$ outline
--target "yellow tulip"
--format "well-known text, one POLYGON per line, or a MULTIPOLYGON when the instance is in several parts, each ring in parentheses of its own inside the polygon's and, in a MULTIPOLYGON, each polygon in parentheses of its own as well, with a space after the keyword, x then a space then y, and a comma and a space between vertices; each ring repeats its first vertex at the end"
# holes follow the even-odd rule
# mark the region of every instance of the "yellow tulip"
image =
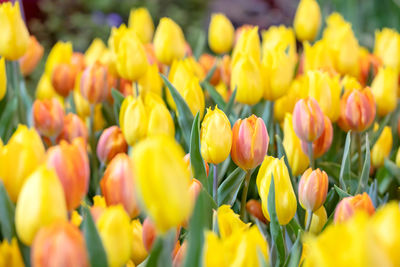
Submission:
POLYGON ((93 64, 102 57, 102 56, 107 50, 107 48, 103 41, 99 38, 95 38, 90 45, 86 51, 84 56, 85 60, 85 64, 88 66, 93 64))
POLYGON ((383 165, 384 163, 385 158, 387 158, 390 154, 392 148, 393 140, 392 132, 390 127, 389 126, 385 126, 381 134, 376 142, 372 148, 371 153, 371 161, 373 166, 377 168, 383 165))
POLYGON ((147 136, 149 136, 161 134, 165 134, 174 137, 175 133, 174 123, 170 113, 161 97, 153 93, 149 93, 144 96, 144 102, 148 120, 147 125, 147 136))
POLYGON ((110 267, 118 267, 123 265, 127 263, 131 256, 132 246, 132 234, 130 222, 130 218, 121 205, 107 207, 104 212, 101 214, 96 223, 99 234, 106 252, 108 263, 110 267))
POLYGON ((259 170, 257 177, 257 186, 262 203, 262 209, 263 213, 268 220, 270 220, 268 209, 268 197, 272 174, 274 178, 275 192, 275 207, 278 219, 280 225, 286 225, 295 215, 297 207, 297 202, 290 179, 288 171, 283 158, 279 159, 270 156, 266 156, 259 170), (281 200, 285 198, 285 202, 281 200))
POLYGON ((142 233, 143 231, 142 224, 141 224, 139 219, 136 219, 131 222, 132 241, 132 245, 131 260, 135 263, 133 264, 137 265, 144 261, 145 258, 147 257, 148 253, 145 247, 144 246, 142 233))
POLYGON ((294 27, 296 34, 297 38, 301 41, 313 41, 316 37, 319 31, 321 24, 321 11, 319 6, 316 0, 301 0, 297 8, 296 13, 294 19, 294 27))
POLYGON ((164 135, 159 135, 147 138, 136 145, 133 151, 132 156, 136 181, 137 194, 147 213, 155 224, 157 229, 162 233, 166 232, 170 229, 179 226, 190 216, 193 206, 193 200, 189 192, 190 174, 187 166, 184 161, 184 152, 172 137, 164 135))
POLYGON ((7 84, 7 77, 6 75, 5 60, 3 56, 1 59, 0 57, 0 100, 3 99, 6 94, 7 84))
POLYGON ((232 47, 234 40, 235 29, 230 21, 223 13, 219 13, 212 14, 210 23, 208 31, 208 43, 212 51, 218 54, 226 53, 230 51, 232 47))
POLYGON ((160 96, 161 98, 162 94, 162 91, 163 83, 161 78, 159 74, 159 70, 157 64, 153 64, 148 67, 146 73, 138 80, 139 86, 140 84, 139 90, 140 94, 148 92, 152 92, 160 96))
POLYGON ((396 165, 400 168, 400 147, 397 151, 395 161, 396 165))
POLYGON ((18 245, 17 238, 13 237, 10 243, 5 239, 0 243, 0 266, 5 267, 9 266, 16 267, 25 267, 24 262, 18 245))
MULTIPOLYGON (((322 205, 319 209, 314 212, 313 211, 311 222, 309 231, 313 234, 317 235, 318 234, 319 234, 325 225, 327 221, 327 214, 325 209, 322 205)), ((309 214, 307 210, 306 209, 305 224, 306 224, 309 214)))
POLYGON ((67 211, 63 188, 59 180, 55 171, 43 165, 42 165, 28 178, 22 189, 16 206, 15 215, 15 222, 17 234, 21 241, 27 245, 31 245, 38 230, 42 227, 61 220, 66 222, 67 218, 67 211))
POLYGON ((371 89, 377 106, 377 114, 380 116, 384 116, 396 109, 397 104, 397 100, 398 80, 397 74, 395 70, 389 67, 380 67, 378 72, 373 81, 371 85, 371 89))
POLYGON ((183 59, 183 62, 186 66, 199 80, 203 80, 204 79, 206 75, 205 71, 203 67, 193 56, 190 56, 183 59))
POLYGON ((236 87, 237 92, 236 95, 236 100, 240 103, 246 104, 253 105, 260 101, 263 94, 263 90, 262 79, 259 65, 249 56, 243 55, 237 62, 233 67, 231 77, 231 87, 233 91, 236 87))
POLYGON ((27 178, 36 168, 39 164, 43 162, 45 154, 45 150, 39 135, 34 128, 29 129, 24 125, 19 125, 17 129, 9 141, 8 144, 3 147, 0 152, 0 171, 0 176, 3 181, 9 195, 12 201, 16 202, 21 189, 27 178))
POLYGON ((150 43, 152 39, 154 31, 154 24, 150 14, 148 10, 147 9, 142 7, 143 8, 132 9, 130 12, 128 26, 129 28, 133 29, 142 43, 150 43))
POLYGON ((207 109, 207 113, 203 120, 200 134, 201 150, 201 154, 205 161, 209 163, 218 164, 224 161, 229 155, 231 150, 232 140, 232 134, 231 125, 225 113, 216 106, 214 110, 207 109))
POLYGON ((36 90, 36 98, 40 100, 56 98, 58 99, 60 103, 64 106, 64 98, 57 93, 54 88, 51 82, 51 78, 45 73, 44 72, 39 80, 36 90))
POLYGON ((232 54, 232 66, 236 65, 236 64, 243 55, 248 56, 254 60, 258 65, 261 59, 261 48, 259 36, 258 31, 258 27, 251 27, 249 28, 245 28, 237 41, 232 54))
POLYGON ((184 57, 185 53, 185 49, 186 43, 184 35, 181 28, 172 19, 164 17, 160 21, 155 33, 153 41, 155 53, 158 60, 164 64, 169 65, 176 59, 180 59, 184 57))
POLYGON ((312 46, 307 42, 303 43, 304 49, 303 53, 304 61, 304 71, 306 72, 310 70, 323 70, 333 72, 334 68, 334 62, 332 56, 329 51, 325 40, 317 40, 312 46))
POLYGON ((59 41, 54 45, 49 54, 46 61, 45 68, 45 74, 49 76, 47 77, 52 77, 54 67, 59 64, 64 63, 68 64, 71 62, 71 58, 73 53, 72 43, 70 42, 63 42, 59 41))
POLYGON ((396 30, 385 28, 380 31, 376 31, 375 34, 374 55, 380 58, 385 66, 390 67, 398 71, 400 70, 400 35, 396 30))
POLYGON ((116 65, 118 73, 122 78, 134 81, 136 81, 146 73, 147 68, 149 64, 147 58, 143 45, 138 38, 133 30, 128 29, 121 38, 121 39, 115 51, 116 55, 116 65))
POLYGON ((0 27, 1 31, 0 46, 0 56, 4 57, 8 60, 16 60, 23 56, 28 48, 29 40, 29 33, 22 17, 21 16, 19 2, 15 2, 13 5, 11 2, 6 2, 1 4, 0 5, 0 27))
POLYGON ((287 49, 287 54, 293 61, 297 61, 296 42, 295 35, 293 29, 288 27, 288 28, 283 25, 278 26, 272 26, 268 28, 268 30, 262 32, 262 54, 265 54, 268 50, 272 50, 278 47, 282 47, 287 49))
POLYGON ((306 170, 309 165, 309 159, 307 155, 303 151, 301 147, 301 140, 299 139, 294 131, 292 121, 292 114, 286 112, 283 127, 284 138, 283 139, 283 145, 287 155, 289 164, 293 174, 295 176, 302 174, 306 170))
POLYGON ((227 238, 236 233, 239 231, 242 231, 247 230, 250 226, 250 224, 246 224, 242 221, 240 220, 240 216, 233 211, 230 207, 229 205, 223 205, 218 208, 217 212, 218 228, 221 238, 223 239, 227 238))
POLYGON ((87 99, 82 96, 80 86, 80 82, 82 73, 79 73, 76 80, 75 85, 73 92, 74 104, 75 104, 76 112, 82 119, 84 119, 89 116, 90 116, 90 105, 87 99))
POLYGON ((352 90, 361 90, 363 89, 361 85, 358 80, 354 77, 346 75, 346 76, 343 77, 341 81, 341 86, 343 87, 344 91, 344 92, 352 90))

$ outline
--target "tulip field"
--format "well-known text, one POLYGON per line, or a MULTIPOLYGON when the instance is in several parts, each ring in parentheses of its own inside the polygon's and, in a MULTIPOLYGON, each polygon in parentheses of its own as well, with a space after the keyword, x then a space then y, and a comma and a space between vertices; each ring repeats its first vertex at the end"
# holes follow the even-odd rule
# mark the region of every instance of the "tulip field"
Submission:
POLYGON ((208 19, 205 47, 190 46, 180 25, 168 16, 154 21, 147 8, 132 8, 127 24, 112 28, 108 40, 94 39, 86 51, 76 51, 72 42, 59 40, 49 51, 28 30, 21 9, 22 1, 0 2, 0 267, 28 266, 37 267, 79 266, 108 267, 132 266, 189 267, 259 266, 263 267, 400 266, 400 105, 400 33, 390 28, 375 29, 373 48, 361 46, 351 24, 337 11, 323 17, 317 0, 300 0, 292 24, 262 28, 248 24, 236 26, 223 13, 212 13, 208 19), (35 88, 26 85, 41 61, 43 70, 35 88))

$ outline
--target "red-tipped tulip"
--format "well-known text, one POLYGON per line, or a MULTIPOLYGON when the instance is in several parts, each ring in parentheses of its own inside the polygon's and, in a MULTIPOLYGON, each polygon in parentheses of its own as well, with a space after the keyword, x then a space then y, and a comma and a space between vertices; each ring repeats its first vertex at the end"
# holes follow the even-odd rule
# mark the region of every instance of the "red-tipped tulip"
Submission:
MULTIPOLYGON (((313 150, 313 154, 315 158, 319 158, 320 157, 328 151, 331 146, 333 138, 333 129, 332 124, 329 118, 325 115, 324 116, 324 130, 320 137, 313 142, 312 145, 313 150)), ((304 153, 308 155, 309 152, 307 143, 303 141, 301 141, 301 146, 304 153)))
POLYGON ((305 171, 300 180, 298 191, 299 201, 302 207, 307 210, 316 211, 322 206, 326 199, 328 188, 328 178, 327 174, 319 169, 313 170, 310 168, 305 171))
POLYGON ((371 125, 375 118, 376 112, 376 107, 374 98, 369 88, 365 88, 365 89, 361 91, 357 90, 348 91, 343 95, 342 100, 345 104, 344 116, 350 129, 357 132, 361 132, 367 129, 371 125))
POLYGON ((111 126, 103 131, 99 139, 97 146, 97 155, 100 160, 103 164, 107 164, 109 162, 119 153, 126 153, 128 146, 125 140, 122 132, 118 126, 111 126))
POLYGON ((54 99, 35 100, 32 110, 33 115, 33 119, 35 127, 43 136, 50 137, 58 135, 61 131, 63 127, 64 119, 64 112, 63 108, 60 103, 57 99, 53 98, 54 99))
POLYGON ((72 142, 72 140, 78 137, 82 137, 85 140, 89 139, 88 138, 88 130, 85 124, 80 117, 75 114, 71 113, 68 113, 64 118, 64 124, 63 128, 61 132, 57 138, 57 141, 65 140, 69 142, 72 142))
POLYGON ((337 223, 343 222, 347 220, 353 216, 356 211, 362 211, 370 215, 375 214, 375 209, 373 205, 372 201, 368 194, 364 192, 363 194, 359 194, 355 196, 347 197, 343 198, 338 204, 335 211, 334 218, 334 222, 337 223))

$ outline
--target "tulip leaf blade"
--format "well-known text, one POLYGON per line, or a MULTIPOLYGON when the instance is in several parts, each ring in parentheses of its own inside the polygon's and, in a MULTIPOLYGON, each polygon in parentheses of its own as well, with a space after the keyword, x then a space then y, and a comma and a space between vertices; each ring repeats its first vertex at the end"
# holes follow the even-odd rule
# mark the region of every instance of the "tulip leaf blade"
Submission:
POLYGON ((280 158, 284 157, 284 161, 288 170, 292 184, 293 187, 297 198, 297 186, 295 182, 291 168, 289 164, 288 158, 285 150, 283 144, 281 137, 277 134, 275 134, 275 137, 277 141, 278 158, 280 158))
POLYGON ((108 263, 106 253, 102 242, 90 211, 87 207, 83 207, 84 215, 84 219, 81 226, 85 240, 91 266, 107 267, 108 263))
POLYGON ((195 117, 194 121, 193 122, 191 133, 189 153, 190 153, 190 162, 193 172, 193 176, 199 180, 202 184, 204 188, 208 188, 208 182, 205 165, 204 161, 201 154, 200 147, 200 116, 199 112, 198 112, 195 117))
POLYGON ((217 91, 210 83, 206 82, 202 82, 202 87, 204 87, 209 93, 212 99, 220 108, 224 110, 226 105, 225 101, 224 100, 220 94, 217 91))
POLYGON ((203 82, 207 82, 208 83, 211 79, 215 72, 217 67, 217 61, 216 59, 214 64, 207 74, 203 81, 203 82))
POLYGON ((341 165, 340 169, 339 180, 341 188, 345 191, 347 190, 346 186, 345 179, 349 180, 351 177, 350 172, 350 152, 351 136, 351 132, 350 130, 347 134, 345 144, 343 156, 341 165))
POLYGON ((395 177, 398 184, 400 184, 400 169, 395 163, 390 160, 386 158, 384 162, 385 169, 386 168, 389 172, 389 173, 395 177))
POLYGON ((114 100, 114 102, 113 107, 116 121, 119 122, 119 112, 121 108, 122 103, 124 99, 124 97, 119 91, 114 88, 111 89, 111 94, 114 100))
POLYGON ((365 155, 365 159, 362 170, 361 175, 358 186, 357 191, 357 193, 360 193, 365 191, 368 184, 369 175, 371 162, 370 156, 371 157, 370 153, 370 149, 369 144, 368 134, 366 134, 365 146, 366 148, 365 155))
POLYGON ((275 203, 275 192, 274 177, 272 173, 271 175, 271 179, 268 197, 268 203, 267 205, 268 211, 270 218, 270 227, 271 237, 276 248, 278 253, 278 257, 276 258, 276 262, 275 266, 280 266, 284 263, 285 259, 285 248, 283 234, 281 230, 277 215, 275 203))
POLYGON ((15 226, 14 221, 15 207, 11 200, 10 199, 2 180, 0 180, 0 223, 2 236, 5 237, 10 243, 14 236, 16 236, 15 226))
POLYGON ((286 267, 295 267, 299 266, 300 258, 301 260, 302 248, 302 244, 300 240, 301 236, 301 232, 299 229, 296 240, 292 247, 290 251, 289 256, 286 261, 284 265, 286 267))
POLYGON ((176 105, 178 113, 178 122, 182 130, 184 139, 186 143, 186 144, 190 144, 190 136, 192 125, 194 119, 191 111, 188 105, 177 89, 175 88, 165 75, 161 74, 160 74, 163 80, 170 92, 176 105))
POLYGON ((343 198, 351 196, 351 195, 346 192, 340 188, 336 185, 334 185, 334 188, 340 198, 340 199, 344 199, 343 198))
POLYGON ((12 120, 14 116, 15 112, 17 108, 17 98, 12 98, 10 102, 7 103, 5 108, 0 119, 0 125, 3 127, 0 127, 0 137, 3 141, 7 141, 9 136, 6 135, 8 131, 11 127, 12 120))
POLYGON ((225 204, 232 206, 237 196, 245 177, 246 173, 246 172, 239 167, 237 167, 223 182, 219 187, 218 190, 218 206, 225 204))
POLYGON ((143 266, 153 267, 157 266, 158 267, 172 267, 172 256, 171 258, 172 251, 174 247, 175 236, 176 234, 175 230, 170 230, 165 236, 157 238, 151 251, 145 265, 143 266))
POLYGON ((224 111, 227 116, 229 117, 230 113, 231 114, 235 100, 237 91, 237 87, 235 87, 234 91, 232 93, 228 102, 225 107, 224 111))
POLYGON ((391 113, 390 113, 384 117, 380 123, 379 126, 378 130, 372 133, 371 142, 370 146, 373 147, 376 142, 380 136, 383 131, 385 126, 387 126, 391 118, 391 113))

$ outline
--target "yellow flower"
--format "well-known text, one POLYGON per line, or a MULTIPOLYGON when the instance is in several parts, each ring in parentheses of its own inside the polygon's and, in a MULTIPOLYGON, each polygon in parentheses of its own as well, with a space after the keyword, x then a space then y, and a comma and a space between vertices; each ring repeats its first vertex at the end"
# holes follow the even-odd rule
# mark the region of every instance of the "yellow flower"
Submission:
POLYGON ((23 56, 28 48, 29 40, 29 33, 26 26, 24 21, 21 16, 19 2, 15 2, 13 5, 11 2, 7 2, 0 4, 0 27, 1 31, 0 36, 0 56, 4 57, 8 60, 16 60, 23 56))
POLYGON ((309 165, 309 159, 307 155, 303 151, 301 147, 301 142, 294 131, 292 121, 292 114, 286 113, 284 120, 283 133, 284 131, 283 145, 287 155, 289 164, 293 174, 295 176, 302 174, 306 170, 309 165))
POLYGON ((250 226, 250 224, 246 224, 242 221, 240 219, 238 214, 237 214, 231 209, 229 205, 223 205, 218 208, 217 212, 218 228, 221 238, 223 239, 227 238, 236 233, 239 231, 243 231, 248 229, 250 226))
POLYGON ((79 227, 81 224, 82 220, 83 220, 81 215, 75 210, 74 209, 71 213, 71 217, 70 220, 71 224, 76 225, 74 226, 79 227))
POLYGON ((319 31, 321 24, 321 13, 320 8, 316 0, 301 0, 297 8, 296 13, 294 19, 294 27, 296 34, 297 38, 301 41, 313 41, 316 37, 319 31))
MULTIPOLYGON (((320 233, 327 221, 327 214, 325 209, 322 205, 319 209, 314 212, 313 212, 312 216, 311 223, 309 231, 314 234, 316 235, 320 233)), ((305 224, 306 224, 309 214, 307 210, 306 209, 305 224)))
POLYGON ((121 205, 117 205, 106 208, 97 221, 97 228, 103 244, 104 248, 106 252, 108 263, 110 267, 118 267, 123 265, 127 263, 131 256, 132 246, 132 235, 130 223, 130 218, 121 205))
POLYGON ((376 142, 372 148, 371 153, 371 161, 373 166, 377 168, 383 165, 384 163, 385 158, 387 158, 390 154, 391 148, 392 150, 393 138, 391 129, 389 126, 385 126, 381 134, 376 142))
POLYGON ((140 94, 148 92, 152 92, 160 96, 161 98, 162 94, 162 91, 163 83, 161 78, 159 74, 159 70, 157 64, 153 64, 148 67, 146 72, 138 81, 138 82, 140 86, 139 88, 140 94))
POLYGON ((36 98, 40 100, 48 99, 57 98, 62 105, 64 106, 64 98, 58 94, 57 93, 52 85, 51 78, 45 73, 44 72, 39 80, 36 90, 36 98))
POLYGON ((207 109, 207 113, 203 120, 200 135, 201 149, 201 153, 205 161, 209 163, 218 164, 224 161, 229 155, 231 150, 232 140, 232 132, 230 123, 225 113, 216 106, 214 110, 207 109))
POLYGON ((27 245, 31 245, 38 230, 42 227, 59 220, 66 221, 67 219, 67 211, 63 188, 59 180, 55 171, 43 165, 42 165, 28 178, 23 187, 19 196, 15 212, 15 222, 17 234, 21 241, 27 245))
POLYGON ((144 96, 144 101, 145 107, 147 114, 147 136, 149 136, 161 134, 165 134, 169 136, 174 137, 175 133, 174 123, 170 113, 161 97, 153 93, 149 93, 144 96))
POLYGON ((85 64, 88 66, 93 64, 102 57, 102 56, 107 50, 107 48, 103 41, 99 38, 95 38, 90 45, 86 51, 84 56, 85 58, 85 64))
POLYGON ((128 26, 129 28, 133 29, 142 43, 150 43, 152 39, 154 31, 154 24, 150 14, 148 10, 147 9, 142 7, 143 8, 132 9, 130 12, 128 26))
POLYGON ((228 18, 223 14, 219 13, 212 14, 210 23, 208 31, 208 42, 210 47, 212 51, 218 54, 225 53, 229 52, 231 50, 234 40, 234 36, 235 30, 232 24, 228 18))
POLYGON ((284 119, 286 113, 292 113, 295 105, 297 101, 301 98, 305 98, 307 96, 308 92, 309 91, 303 90, 306 88, 303 88, 302 84, 304 80, 305 76, 300 76, 291 82, 290 89, 286 92, 287 93, 275 101, 274 108, 274 119, 280 122, 282 122, 284 119))
POLYGON ((398 80, 397 74, 395 70, 389 67, 380 67, 378 72, 373 81, 371 85, 372 94, 373 94, 375 101, 377 105, 377 114, 380 116, 384 116, 396 109, 397 104, 397 100, 398 80))
POLYGON ((390 67, 398 71, 400 70, 400 35, 397 31, 388 28, 384 28, 380 31, 376 30, 375 35, 374 55, 378 56, 382 61, 385 66, 390 67))
POLYGON ((303 47, 304 45, 304 50, 303 54, 304 60, 304 71, 306 72, 310 70, 323 70, 331 72, 334 70, 334 63, 325 40, 317 40, 312 46, 308 42, 304 42, 303 47))
POLYGON ((190 215, 193 207, 193 201, 189 191, 190 173, 184 161, 184 152, 172 137, 163 135, 149 137, 137 144, 133 150, 132 156, 138 196, 145 210, 160 232, 164 233, 170 229, 182 224, 190 215))
POLYGON ((346 75, 346 77, 345 75, 341 81, 341 86, 343 87, 344 91, 344 92, 354 90, 361 90, 363 89, 361 85, 358 80, 354 77, 346 75))
POLYGON ((73 53, 72 44, 71 42, 63 42, 59 41, 54 45, 49 54, 46 61, 45 68, 45 74, 49 76, 47 77, 52 77, 54 67, 62 63, 66 63, 67 64, 71 62, 71 58, 73 53))
POLYGON ((236 65, 239 60, 245 55, 253 59, 256 64, 259 64, 261 57, 261 52, 260 41, 258 33, 258 27, 250 27, 244 29, 236 43, 236 44, 233 50, 232 57, 232 66, 236 65))
POLYGON ((0 100, 3 99, 6 94, 7 84, 7 77, 6 75, 5 60, 3 56, 1 59, 0 57, 0 100))
POLYGON ((22 256, 19 250, 17 239, 13 237, 10 244, 5 238, 1 243, 0 246, 0 266, 2 267, 6 267, 10 266, 15 267, 25 267, 22 256))
POLYGON ((84 119, 90 115, 90 105, 87 99, 82 96, 80 88, 80 82, 82 73, 79 73, 76 80, 75 85, 73 92, 74 104, 75 104, 76 112, 82 119, 84 119))
POLYGON ((176 59, 180 59, 184 57, 185 53, 185 49, 186 43, 184 35, 181 28, 174 21, 169 18, 163 17, 160 21, 155 33, 153 41, 155 53, 158 60, 164 64, 169 65, 176 59))
POLYGON ((398 167, 400 168, 400 146, 398 150, 397 150, 395 162, 398 167))
POLYGON ((147 257, 148 253, 144 246, 143 241, 143 237, 142 235, 143 229, 139 219, 138 219, 131 221, 131 230, 133 238, 132 239, 132 245, 131 260, 135 263, 133 264, 137 265, 144 261, 145 258, 147 257))

